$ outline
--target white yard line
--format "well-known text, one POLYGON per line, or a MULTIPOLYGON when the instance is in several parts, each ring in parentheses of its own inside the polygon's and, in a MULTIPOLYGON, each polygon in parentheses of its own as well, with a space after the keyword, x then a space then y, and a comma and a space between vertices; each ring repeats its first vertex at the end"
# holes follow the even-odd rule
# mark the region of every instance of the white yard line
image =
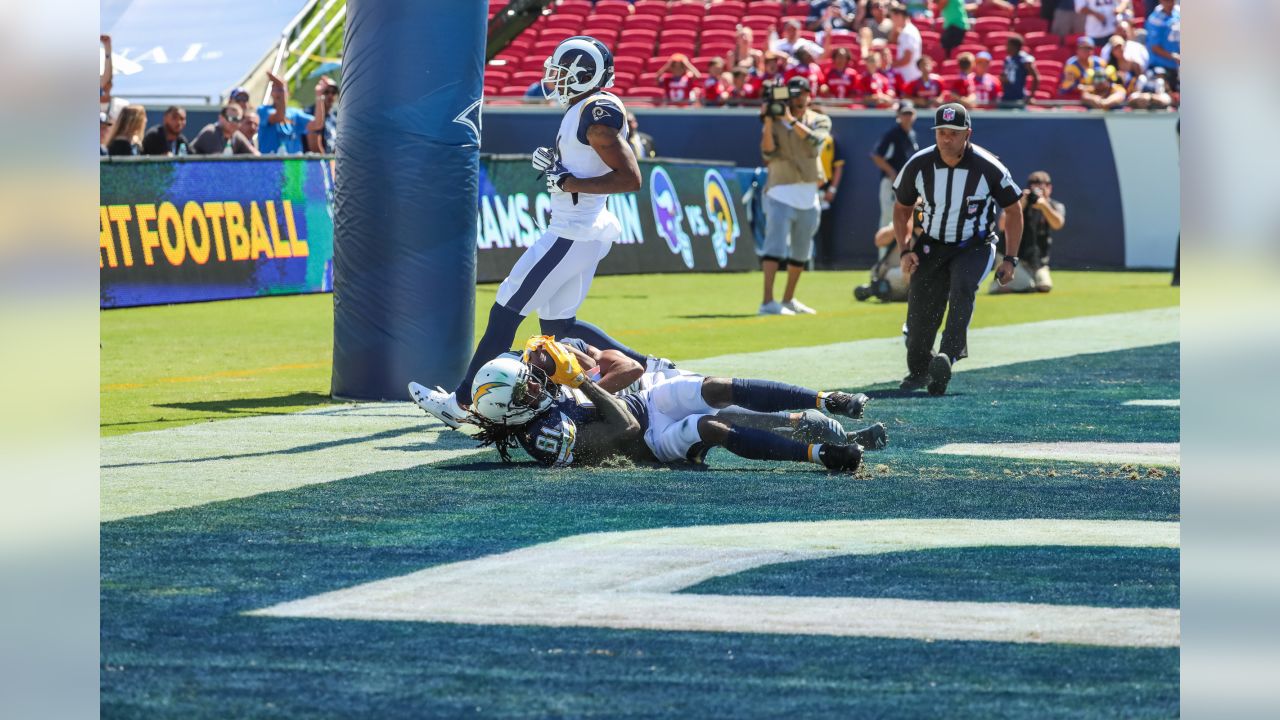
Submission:
MULTIPOLYGON (((347 405, 295 413, 211 422, 101 439, 101 519, 107 521, 345 479, 371 473, 428 465, 480 452, 469 437, 448 431, 408 402, 347 405)), ((1178 340, 1178 308, 1152 310, 978 329, 970 333, 971 358, 957 364, 957 372, 1006 364, 1169 343, 1178 340)), ((680 366, 722 376, 761 377, 818 387, 856 387, 895 380, 905 374, 901 337, 706 358, 680 366)))
POLYGON ((1132 400, 1124 402, 1123 405, 1127 406, 1150 407, 1165 407, 1180 408, 1180 399, 1140 399, 1138 400, 1132 400))
POLYGON ((705 580, 771 564, 852 555, 964 547, 1039 546, 1179 547, 1177 522, 1070 520, 895 519, 891 520, 798 522, 686 527, 580 535, 496 555, 449 564, 281 604, 249 613, 263 616, 663 630, 768 633, 1117 646, 1171 647, 1180 644, 1180 611, 1172 608, 1118 608, 997 602, 960 602, 867 598, 676 594, 705 580))
POLYGON ((939 454, 960 455, 1038 460, 1067 461, 1115 464, 1127 463, 1160 466, 1178 466, 1180 457, 1180 443, 1059 442, 1038 442, 1034 443, 951 443, 927 452, 939 454))

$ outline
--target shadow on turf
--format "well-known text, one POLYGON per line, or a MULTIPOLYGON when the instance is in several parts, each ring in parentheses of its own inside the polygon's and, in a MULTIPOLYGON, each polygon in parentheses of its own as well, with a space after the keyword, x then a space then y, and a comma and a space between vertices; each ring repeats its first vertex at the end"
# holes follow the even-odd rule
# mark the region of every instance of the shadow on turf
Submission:
POLYGON ((184 464, 281 455, 299 454, 318 451, 330 448, 379 440, 394 438, 413 433, 420 432, 421 428, 398 428, 371 434, 336 440, 313 443, 280 450, 274 450, 218 455, 209 457, 102 465, 101 468, 119 468, 174 464, 184 464))
MULTIPOLYGON (((890 389, 872 390, 862 391, 872 399, 910 399, 933 400, 940 399, 930 395, 924 390, 909 391, 895 388, 890 389)), ((948 390, 944 397, 965 397, 967 394, 963 392, 955 392, 948 390)))
POLYGON ((226 414, 247 415, 273 414, 272 410, 284 408, 292 409, 331 404, 336 403, 333 398, 325 394, 310 392, 297 392, 286 395, 252 398, 236 398, 223 400, 158 404, 153 407, 188 410, 199 412, 218 412, 226 414))

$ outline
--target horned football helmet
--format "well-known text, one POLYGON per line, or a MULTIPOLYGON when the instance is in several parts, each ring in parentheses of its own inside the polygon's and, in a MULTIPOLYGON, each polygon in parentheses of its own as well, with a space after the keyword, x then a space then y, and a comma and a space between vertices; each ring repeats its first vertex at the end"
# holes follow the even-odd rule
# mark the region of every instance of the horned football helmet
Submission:
POLYGON ((475 376, 472 392, 472 412, 488 422, 508 426, 518 426, 527 423, 548 409, 553 404, 545 374, 521 361, 520 357, 510 354, 505 354, 484 364, 475 376), (531 386, 531 379, 536 383, 531 386))
POLYGON ((614 65, 612 53, 603 43, 589 36, 573 36, 562 41, 544 63, 543 92, 548 99, 554 98, 560 105, 567 106, 572 98, 594 90, 611 87, 614 83, 614 65))

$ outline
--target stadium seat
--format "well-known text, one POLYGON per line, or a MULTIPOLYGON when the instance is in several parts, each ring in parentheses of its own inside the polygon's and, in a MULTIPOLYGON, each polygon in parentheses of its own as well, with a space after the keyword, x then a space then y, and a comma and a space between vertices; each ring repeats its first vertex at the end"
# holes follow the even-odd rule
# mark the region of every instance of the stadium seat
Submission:
POLYGON ((736 42, 736 31, 732 30, 714 29, 704 29, 700 35, 701 44, 720 43, 726 42, 732 45, 736 42))
POLYGON ((959 73, 959 68, 958 61, 954 59, 946 59, 941 62, 938 69, 938 73, 944 76, 959 73))
POLYGON ((654 86, 654 87, 637 86, 629 89, 625 98, 648 99, 655 102, 661 102, 665 97, 665 92, 662 88, 654 86))
POLYGON ((662 16, 652 15, 643 15, 637 14, 629 17, 625 20, 622 25, 624 32, 630 33, 634 30, 651 30, 656 33, 662 26, 663 20, 662 16))
POLYGON ((782 3, 775 0, 753 0, 747 6, 745 15, 765 15, 776 19, 781 16, 783 12, 782 3))
POLYGON ((681 30, 687 30, 697 33, 701 28, 702 24, 702 20, 700 16, 685 15, 676 15, 666 18, 663 24, 662 31, 664 35, 670 31, 681 30))
POLYGON ((524 95, 528 90, 530 83, 523 84, 525 85, 512 84, 501 87, 497 94, 503 96, 519 97, 524 95))
POLYGON ((1082 37, 1086 36, 1082 33, 1074 33, 1064 36, 1062 45, 1067 48, 1074 48, 1077 42, 1082 37))
POLYGON ((716 42, 718 43, 702 43, 700 52, 704 55, 726 57, 735 45, 731 43, 716 42))
POLYGON ((632 14, 632 5, 624 0, 597 0, 594 7, 594 13, 604 15, 612 15, 620 17, 624 17, 632 14))
POLYGON ((988 16, 977 18, 970 29, 982 35, 996 31, 1008 31, 1011 27, 1010 18, 1002 16, 988 16))
POLYGON ((940 33, 932 30, 921 30, 920 34, 923 45, 940 44, 940 33))
POLYGON ((976 18, 997 17, 1011 18, 1014 13, 1013 9, 985 3, 978 7, 974 14, 976 18))
POLYGON ((665 15, 667 11, 667 4, 666 0, 637 0, 633 7, 634 15, 650 15, 660 17, 665 15))
POLYGON ((1064 67, 1064 63, 1055 60, 1039 59, 1037 56, 1036 66, 1042 76, 1048 78, 1060 78, 1064 67))
POLYGON ((645 63, 645 73, 656 73, 662 66, 666 64, 669 59, 669 55, 650 57, 645 63))
POLYGON ((589 0, 562 0, 555 8, 553 12, 553 17, 556 15, 568 15, 585 16, 591 12, 592 6, 589 0))
POLYGON ((526 88, 533 83, 541 81, 544 74, 542 71, 520 71, 516 72, 510 76, 509 84, 521 85, 526 88))
MULTIPOLYGON (((1015 18, 1040 18, 1040 7, 1030 5, 1026 3, 1022 3, 1017 6, 1015 12, 1015 18)), ((1142 0, 1135 0, 1135 3, 1140 3, 1142 0)))
POLYGON ((608 47, 612 47, 616 45, 619 37, 619 28, 606 26, 589 26, 580 31, 580 34, 587 35, 595 38, 603 43, 608 47))
POLYGON ((1036 31, 1023 33, 1026 46, 1030 47, 1042 44, 1058 44, 1058 38, 1046 32, 1036 31))
POLYGON ((666 12, 666 16, 668 20, 677 16, 690 16, 700 18, 705 14, 706 10, 705 4, 699 0, 677 0, 669 5, 666 12))
POLYGON ((651 46, 656 43, 659 31, 647 28, 638 29, 624 30, 618 37, 618 45, 640 43, 647 43, 651 46))
POLYGON ((742 0, 713 0, 707 11, 707 17, 730 16, 735 19, 739 18, 746 13, 747 3, 742 0))
POLYGON ((639 73, 644 69, 647 56, 643 57, 637 56, 620 56, 615 58, 615 73, 639 73))
POLYGON ((571 15, 554 15, 549 17, 541 30, 544 32, 548 29, 565 30, 573 32, 582 26, 583 20, 583 16, 571 15))
POLYGON ((649 40, 640 39, 638 40, 626 40, 618 44, 614 51, 615 55, 620 58, 634 58, 643 61, 647 60, 652 57, 654 53, 655 41, 651 39, 649 40))
MULTIPOLYGON (((1001 31, 996 31, 985 34, 982 39, 982 43, 989 47, 1003 47, 1009 38, 1016 34, 1005 29, 1001 31)), ((1026 47, 1024 42, 1024 48, 1026 47)))
POLYGON ((970 52, 975 54, 988 50, 987 46, 979 43, 971 42, 965 42, 953 50, 953 55, 965 52, 970 52))
POLYGON ((727 30, 731 32, 735 32, 741 18, 725 16, 710 16, 703 19, 702 26, 702 30, 727 30))
POLYGON ((1049 22, 1037 16, 1038 17, 1020 17, 1016 19, 1013 24, 1014 31, 1025 35, 1032 33, 1047 33, 1049 26, 1049 22))
POLYGON ((765 15, 747 14, 741 20, 741 24, 752 29, 756 39, 759 40, 763 37, 767 37, 770 29, 773 28, 776 22, 776 17, 765 15))
POLYGON ((937 64, 947 60, 945 48, 943 48, 940 44, 935 43, 923 45, 923 54, 933 59, 937 64))
POLYGON ((659 41, 665 44, 675 41, 686 42, 692 45, 696 45, 698 37, 698 32, 693 30, 681 29, 675 29, 669 30, 664 27, 659 36, 659 41))
POLYGON ((665 60, 678 53, 690 57, 694 56, 696 52, 696 47, 694 44, 682 42, 660 44, 657 49, 656 56, 665 60))

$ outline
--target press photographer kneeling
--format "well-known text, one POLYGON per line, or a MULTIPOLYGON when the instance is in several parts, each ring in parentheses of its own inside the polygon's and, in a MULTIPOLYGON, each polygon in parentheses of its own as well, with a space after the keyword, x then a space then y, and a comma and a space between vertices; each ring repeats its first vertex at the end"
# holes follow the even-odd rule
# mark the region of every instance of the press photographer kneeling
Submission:
MULTIPOLYGON (((1065 204, 1051 198, 1052 186, 1049 174, 1041 170, 1030 174, 1022 199, 1024 226, 1021 245, 1018 252, 1019 261, 1012 280, 1003 286, 993 279, 989 289, 991 294, 1017 292, 1049 292, 1052 288, 1052 279, 1050 273, 1050 252, 1052 245, 1052 232, 1059 230, 1065 225, 1065 204)), ((1000 217, 999 229, 1004 232, 1004 215, 1000 217)), ((1003 252, 1003 236, 998 249, 1003 252)))
POLYGON ((768 85, 763 89, 761 152, 769 171, 764 195, 766 231, 762 259, 764 277, 763 300, 758 314, 813 314, 813 310, 794 297, 801 273, 812 256, 814 238, 820 219, 819 186, 826 180, 819 152, 830 132, 831 119, 809 108, 811 89, 807 79, 795 76, 784 86, 768 85), (787 267, 787 280, 781 303, 774 299, 773 289, 775 276, 784 262, 787 267))

